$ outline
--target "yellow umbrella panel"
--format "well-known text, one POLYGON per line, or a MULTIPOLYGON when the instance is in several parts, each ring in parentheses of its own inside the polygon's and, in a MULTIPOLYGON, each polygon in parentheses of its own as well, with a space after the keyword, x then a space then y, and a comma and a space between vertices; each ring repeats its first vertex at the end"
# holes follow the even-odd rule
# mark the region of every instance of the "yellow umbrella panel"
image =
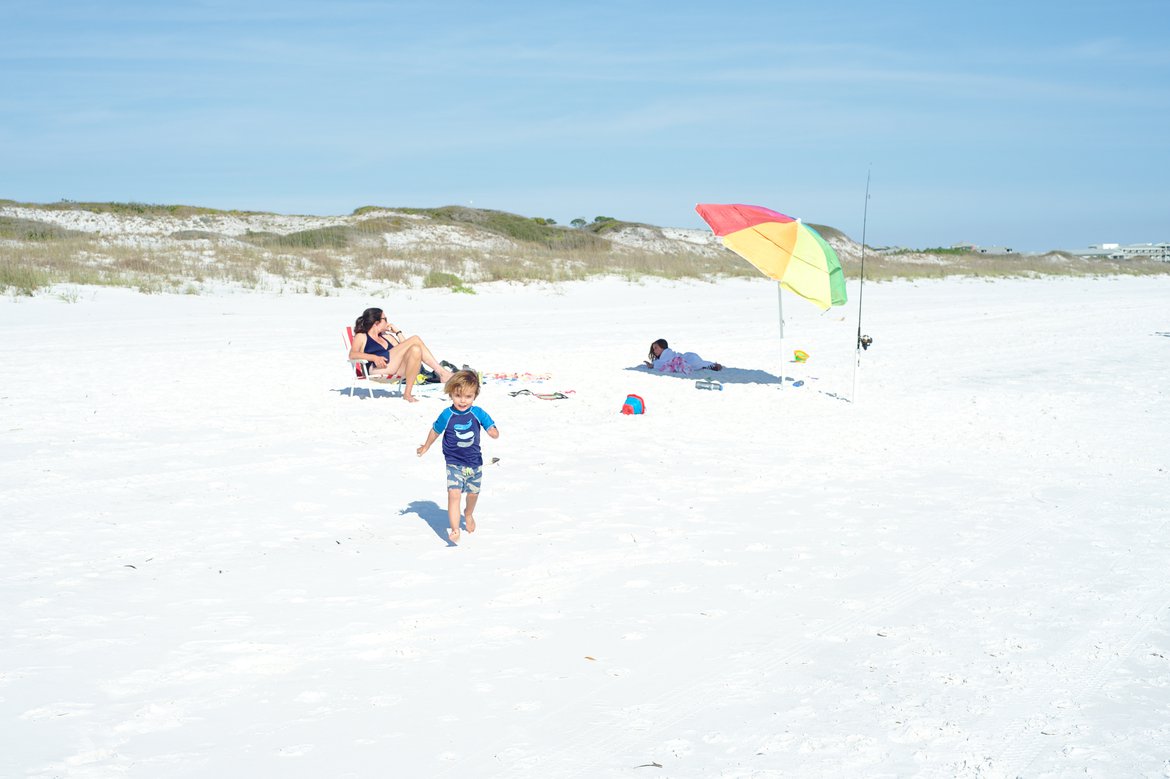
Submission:
POLYGON ((818 233, 797 220, 785 223, 768 222, 722 236, 723 244, 750 262, 765 275, 777 281, 786 289, 809 300, 825 311, 832 305, 842 305, 846 302, 844 278, 836 253, 818 233))

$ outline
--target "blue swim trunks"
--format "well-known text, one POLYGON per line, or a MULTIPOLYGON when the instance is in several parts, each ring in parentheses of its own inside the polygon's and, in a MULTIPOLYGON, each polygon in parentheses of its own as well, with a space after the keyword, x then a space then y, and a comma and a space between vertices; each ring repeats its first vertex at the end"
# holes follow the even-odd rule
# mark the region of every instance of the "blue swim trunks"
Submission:
POLYGON ((459 490, 465 494, 478 494, 481 490, 482 467, 473 467, 449 462, 446 466, 448 490, 459 490))

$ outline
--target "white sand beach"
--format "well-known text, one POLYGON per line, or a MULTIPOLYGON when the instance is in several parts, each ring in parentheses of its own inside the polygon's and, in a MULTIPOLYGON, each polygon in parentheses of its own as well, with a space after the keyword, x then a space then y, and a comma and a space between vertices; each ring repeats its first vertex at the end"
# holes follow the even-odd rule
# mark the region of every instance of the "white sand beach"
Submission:
POLYGON ((865 286, 863 331, 873 336, 852 395, 856 304, 826 314, 788 295, 786 357, 803 348, 810 361, 784 365, 804 385, 779 387, 775 286, 762 279, 672 283, 607 280, 552 286, 479 285, 477 295, 406 289, 387 298, 244 294, 144 296, 124 289, 80 288, 71 295, 0 300, 0 506, 4 542, 0 550, 0 777, 500 777, 1170 776, 1170 278, 905 281, 865 286), (351 397, 341 330, 372 304, 443 357, 488 372, 549 373, 547 382, 488 382, 478 403, 498 421, 501 439, 488 441, 477 532, 447 544, 442 453, 414 454, 446 401, 434 392, 412 405, 386 392, 351 397), (635 369, 656 337, 727 365, 723 392, 635 369), (646 415, 618 413, 627 392, 646 399, 646 415), (552 402, 511 391, 567 392, 552 402))

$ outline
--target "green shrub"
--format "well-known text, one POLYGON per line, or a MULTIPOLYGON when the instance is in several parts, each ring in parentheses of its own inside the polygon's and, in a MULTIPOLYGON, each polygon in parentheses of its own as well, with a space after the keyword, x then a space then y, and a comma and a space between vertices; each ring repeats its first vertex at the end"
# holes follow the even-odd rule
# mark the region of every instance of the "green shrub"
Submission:
POLYGON ((636 224, 614 219, 615 218, 600 216, 595 218, 593 222, 586 226, 589 232, 593 234, 599 235, 628 226, 633 226, 636 224))
POLYGON ((555 220, 542 218, 530 218, 505 212, 485 209, 476 209, 459 206, 445 206, 440 208, 424 209, 403 208, 394 210, 405 213, 422 215, 442 224, 468 224, 497 234, 517 242, 555 248, 581 247, 588 244, 589 238, 582 239, 577 231, 569 230, 556 226, 555 220))
POLYGON ((266 231, 256 231, 248 230, 238 237, 239 240, 261 246, 273 245, 276 241, 282 237, 280 234, 266 231))
POLYGON ((445 287, 452 288, 463 285, 462 280, 455 274, 439 271, 430 271, 423 280, 423 284, 424 288, 440 288, 445 287))
POLYGON ((426 276, 423 281, 424 288, 448 288, 454 292, 466 294, 476 294, 474 289, 464 283, 457 275, 448 272, 432 270, 426 276))
POLYGON ((182 230, 173 232, 168 237, 177 240, 213 240, 225 237, 218 233, 202 230, 182 230))
POLYGON ((44 241, 85 235, 80 232, 66 229, 56 225, 42 221, 0 216, 0 239, 35 241, 44 241))

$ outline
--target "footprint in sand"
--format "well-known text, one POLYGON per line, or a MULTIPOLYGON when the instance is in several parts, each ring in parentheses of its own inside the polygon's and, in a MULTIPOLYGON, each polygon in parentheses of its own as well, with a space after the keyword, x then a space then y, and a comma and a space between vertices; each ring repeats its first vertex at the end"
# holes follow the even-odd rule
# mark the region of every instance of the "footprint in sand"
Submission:
POLYGON ((276 752, 280 757, 291 758, 295 758, 302 757, 312 751, 316 746, 312 744, 300 744, 283 747, 276 752))
POLYGON ((317 703, 326 699, 327 694, 321 691, 306 691, 297 695, 295 699, 296 702, 305 703, 317 703))
POLYGON ((402 697, 398 695, 382 695, 369 698, 370 705, 376 707, 392 707, 397 706, 402 703, 402 697))

